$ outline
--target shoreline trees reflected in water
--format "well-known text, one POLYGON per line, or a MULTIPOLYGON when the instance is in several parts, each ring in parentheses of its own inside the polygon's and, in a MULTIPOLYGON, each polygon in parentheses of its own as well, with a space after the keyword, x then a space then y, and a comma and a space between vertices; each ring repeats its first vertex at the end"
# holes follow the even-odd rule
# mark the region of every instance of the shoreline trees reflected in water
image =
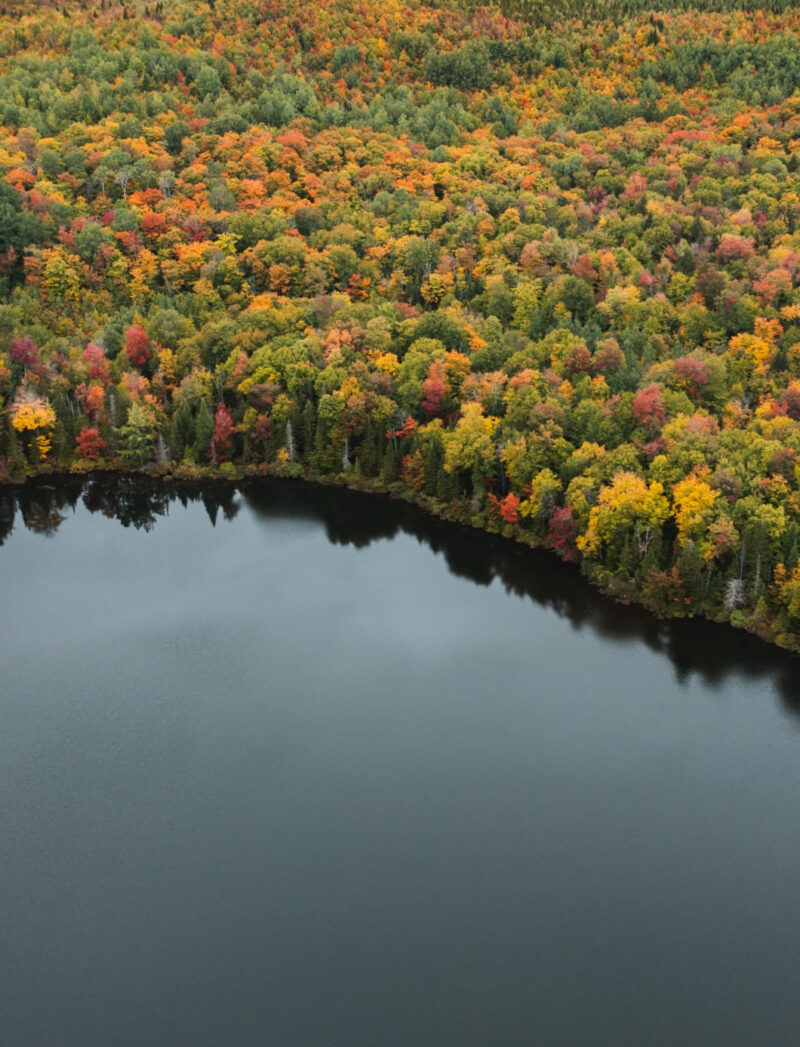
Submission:
POLYGON ((450 572, 485 587, 498 580, 508 592, 550 608, 575 629, 590 628, 611 643, 640 642, 671 661, 677 681, 683 684, 696 672, 709 687, 718 688, 733 674, 751 680, 755 699, 767 684, 773 683, 787 713, 800 717, 800 659, 740 631, 699 619, 659 621, 639 608, 618 605, 592 588, 575 569, 546 553, 519 546, 510 541, 440 521, 407 504, 356 492, 272 479, 247 482, 238 487, 222 484, 170 488, 130 478, 71 480, 0 490, 0 546, 18 523, 37 535, 54 535, 77 505, 138 530, 151 531, 174 504, 202 503, 213 527, 235 519, 243 503, 262 518, 285 517, 319 522, 331 544, 362 548, 405 532, 444 557, 450 572))

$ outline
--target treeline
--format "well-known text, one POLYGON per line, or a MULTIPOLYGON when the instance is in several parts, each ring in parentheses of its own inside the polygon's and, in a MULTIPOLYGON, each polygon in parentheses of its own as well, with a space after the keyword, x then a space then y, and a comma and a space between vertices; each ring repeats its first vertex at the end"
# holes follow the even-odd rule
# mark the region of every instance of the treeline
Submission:
POLYGON ((0 288, 0 480, 53 469, 141 469, 181 477, 263 471, 326 478, 410 497, 436 513, 550 548, 616 595, 667 615, 703 614, 736 623, 791 648, 800 647, 800 171, 800 99, 794 82, 800 13, 675 12, 540 29, 495 9, 333 0, 318 5, 218 2, 139 9, 136 19, 111 6, 68 7, 68 18, 38 5, 0 24, 0 288))
MULTIPOLYGON (((655 3, 651 0, 494 0, 490 6, 497 6, 509 17, 520 19, 536 24, 550 25, 555 21, 579 20, 586 23, 608 21, 620 23, 645 16, 657 17, 661 13, 688 13, 698 15, 705 13, 725 13, 763 11, 774 14, 781 14, 791 11, 795 5, 792 0, 659 0, 655 3)), ((455 7, 461 6, 465 0, 448 0, 455 7)), ((471 7, 477 8, 481 6, 476 0, 466 0, 471 7)))

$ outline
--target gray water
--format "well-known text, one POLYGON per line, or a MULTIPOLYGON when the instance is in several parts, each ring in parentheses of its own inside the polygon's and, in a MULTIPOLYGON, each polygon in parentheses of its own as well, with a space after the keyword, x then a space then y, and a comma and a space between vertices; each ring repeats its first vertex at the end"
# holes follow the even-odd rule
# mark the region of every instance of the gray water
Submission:
POLYGON ((39 489, 0 501, 0 1015, 2 1047, 248 1046, 295 1047, 498 1047, 794 1045, 800 1034, 800 662, 729 630, 697 623, 664 624, 608 603, 553 559, 438 524, 390 503, 340 492, 273 483, 173 497, 125 485, 39 489))

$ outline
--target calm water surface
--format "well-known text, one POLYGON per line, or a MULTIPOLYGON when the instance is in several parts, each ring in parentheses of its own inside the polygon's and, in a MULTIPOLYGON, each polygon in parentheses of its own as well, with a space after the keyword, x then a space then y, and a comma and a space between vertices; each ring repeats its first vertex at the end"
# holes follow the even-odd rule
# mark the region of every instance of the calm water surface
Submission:
POLYGON ((68 486, 0 499, 0 964, 0 1043, 5 1047, 236 1047, 498 1047, 795 1045, 800 1033, 800 662, 735 633, 693 622, 667 626, 602 601, 569 567, 435 523, 395 505, 339 492, 272 483, 173 498, 128 486, 68 486))

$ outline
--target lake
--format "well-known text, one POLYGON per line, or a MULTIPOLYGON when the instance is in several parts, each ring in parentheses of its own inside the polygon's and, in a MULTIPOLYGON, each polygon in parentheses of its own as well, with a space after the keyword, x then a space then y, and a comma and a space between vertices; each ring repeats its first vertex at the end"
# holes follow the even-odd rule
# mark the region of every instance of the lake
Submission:
POLYGON ((518 1047, 791 1045, 800 1024, 800 660, 733 631, 699 622, 662 623, 607 601, 552 557, 437 522, 384 499, 275 481, 170 494, 121 480, 0 492, 0 775, 0 1042, 5 1047, 223 1047, 518 1047))

